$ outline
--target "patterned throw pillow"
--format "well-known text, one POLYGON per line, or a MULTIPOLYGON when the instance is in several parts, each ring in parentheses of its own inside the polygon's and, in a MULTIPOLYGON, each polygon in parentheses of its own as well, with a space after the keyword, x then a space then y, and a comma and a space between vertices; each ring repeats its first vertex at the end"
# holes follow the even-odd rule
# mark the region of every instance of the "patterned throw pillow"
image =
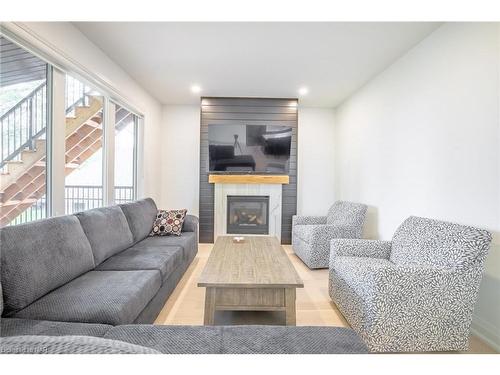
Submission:
POLYGON ((158 235, 160 236, 171 235, 175 235, 180 236, 181 234, 183 224, 187 211, 185 208, 180 210, 158 210, 153 226, 152 233, 151 231, 150 236, 154 236, 158 235))

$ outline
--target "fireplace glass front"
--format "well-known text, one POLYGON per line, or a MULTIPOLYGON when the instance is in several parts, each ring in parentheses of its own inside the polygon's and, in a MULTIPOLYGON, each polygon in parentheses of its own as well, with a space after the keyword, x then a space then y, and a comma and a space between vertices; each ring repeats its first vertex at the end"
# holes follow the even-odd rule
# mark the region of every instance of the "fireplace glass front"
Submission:
POLYGON ((227 234, 269 234, 269 196, 227 196, 227 234))

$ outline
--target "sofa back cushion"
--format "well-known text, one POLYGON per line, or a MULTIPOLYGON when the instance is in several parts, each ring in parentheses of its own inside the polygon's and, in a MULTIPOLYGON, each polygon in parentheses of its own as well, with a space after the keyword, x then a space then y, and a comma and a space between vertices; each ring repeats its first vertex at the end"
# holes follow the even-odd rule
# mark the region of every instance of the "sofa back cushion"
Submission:
POLYGON ((328 212, 327 217, 327 224, 329 225, 344 226, 348 227, 355 228, 359 231, 358 236, 359 238, 361 236, 367 209, 367 206, 363 204, 344 201, 336 201, 331 207, 328 212))
POLYGON ((448 222, 412 216, 405 220, 396 231, 393 238, 390 260, 396 264, 438 267, 450 269, 464 268, 485 260, 491 240, 491 234, 487 231, 448 222))
POLYGON ((94 260, 96 266, 111 256, 120 252, 133 245, 133 236, 131 232, 126 218, 123 212, 119 206, 108 206, 110 207, 97 208, 82 212, 76 214, 89 241, 94 255, 94 260))
POLYGON ((147 237, 151 233, 157 213, 157 207, 153 199, 149 198, 144 199, 133 202, 120 205, 125 215, 134 238, 134 242, 140 241, 147 237))
POLYGON ((4 298, 4 308, 7 312, 21 309, 54 289, 63 285, 84 273, 94 268, 94 260, 90 244, 76 216, 62 216, 4 228, 0 229, 1 257, 1 280, 4 298))

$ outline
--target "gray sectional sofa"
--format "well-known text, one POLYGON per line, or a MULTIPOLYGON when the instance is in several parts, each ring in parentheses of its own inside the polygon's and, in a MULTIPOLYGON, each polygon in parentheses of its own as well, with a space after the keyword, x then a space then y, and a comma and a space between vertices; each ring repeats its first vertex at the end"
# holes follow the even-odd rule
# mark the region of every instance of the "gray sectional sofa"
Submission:
POLYGON ((132 203, 95 209, 76 214, 48 219, 1 229, 1 280, 3 292, 3 318, 115 325, 153 322, 176 285, 197 253, 197 217, 187 216, 181 236, 148 237, 158 208, 151 198, 132 203))
POLYGON ((365 353, 367 348, 352 329, 333 327, 203 327, 155 326, 148 324, 153 322, 197 253, 198 247, 198 218, 187 215, 181 236, 149 237, 157 211, 156 203, 149 198, 132 203, 90 210, 73 215, 58 217, 0 229, 1 282, 0 287, 0 353, 276 353, 365 353))

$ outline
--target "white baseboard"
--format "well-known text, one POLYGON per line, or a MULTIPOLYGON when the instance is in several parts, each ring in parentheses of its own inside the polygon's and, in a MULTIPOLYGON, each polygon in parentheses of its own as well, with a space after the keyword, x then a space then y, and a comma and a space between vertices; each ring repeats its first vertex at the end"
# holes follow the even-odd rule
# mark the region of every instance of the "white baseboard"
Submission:
POLYGON ((489 345, 498 352, 500 353, 500 333, 497 328, 493 326, 489 323, 482 319, 477 316, 473 316, 471 328, 471 333, 478 337, 489 345))

